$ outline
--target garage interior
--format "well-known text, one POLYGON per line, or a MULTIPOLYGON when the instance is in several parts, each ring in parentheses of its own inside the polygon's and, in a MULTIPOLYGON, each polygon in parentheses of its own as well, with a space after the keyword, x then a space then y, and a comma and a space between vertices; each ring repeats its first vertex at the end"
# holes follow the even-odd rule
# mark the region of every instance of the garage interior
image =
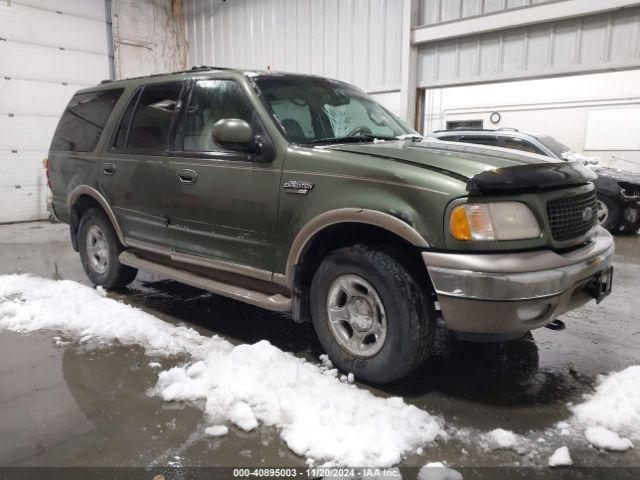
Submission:
MULTIPOLYGON (((68 226, 50 221, 47 180, 43 163, 60 116, 75 91, 109 80, 186 70, 202 65, 249 70, 285 71, 330 77, 356 85, 426 137, 438 130, 466 127, 537 132, 554 137, 581 155, 598 158, 602 166, 640 174, 640 0, 57 0, 0 0, 0 274, 26 273, 54 280, 64 279, 90 285, 68 239, 68 226)), ((466 347, 440 331, 433 359, 406 378, 387 386, 358 386, 380 397, 402 397, 406 403, 447 419, 450 437, 404 454, 399 465, 412 479, 423 465, 437 461, 475 479, 502 467, 530 467, 533 475, 557 448, 568 445, 575 466, 614 471, 611 478, 636 478, 640 473, 640 438, 631 438, 636 446, 620 453, 594 449, 580 434, 564 433, 571 406, 594 391, 601 376, 640 363, 640 302, 637 283, 640 276, 640 239, 637 232, 616 235, 615 290, 600 306, 593 303, 564 316, 566 330, 538 329, 531 336, 514 342, 466 347), (479 439, 497 427, 517 434, 525 447, 488 450, 479 439)), ((0 329, 0 467, 65 466, 171 468, 309 466, 308 459, 294 452, 272 424, 248 432, 233 428, 225 438, 207 438, 202 408, 189 402, 165 402, 150 393, 159 377, 143 347, 117 344, 91 349, 46 330, 25 334, 0 329)), ((127 291, 107 295, 176 326, 187 325, 206 337, 219 336, 236 345, 265 341, 308 361, 318 363, 319 348, 309 325, 293 323, 288 316, 262 310, 144 273, 127 291)), ((160 360, 164 370, 181 364, 180 356, 160 360)), ((208 478, 206 470, 192 475, 208 478)))

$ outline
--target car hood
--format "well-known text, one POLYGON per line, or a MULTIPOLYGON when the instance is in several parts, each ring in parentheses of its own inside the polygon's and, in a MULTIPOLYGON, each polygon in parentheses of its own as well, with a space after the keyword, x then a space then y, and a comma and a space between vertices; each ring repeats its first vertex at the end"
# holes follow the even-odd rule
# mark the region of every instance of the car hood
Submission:
POLYGON ((620 181, 640 185, 640 174, 633 172, 606 167, 599 167, 593 170, 600 176, 610 178, 616 181, 620 181))
POLYGON ((569 162, 539 155, 516 152, 504 148, 480 146, 456 142, 432 141, 417 142, 409 140, 402 141, 388 141, 376 143, 340 144, 325 147, 330 149, 392 159, 421 166, 453 177, 467 183, 467 191, 489 192, 556 188, 564 185, 583 184, 595 179, 596 175, 577 162, 569 162))

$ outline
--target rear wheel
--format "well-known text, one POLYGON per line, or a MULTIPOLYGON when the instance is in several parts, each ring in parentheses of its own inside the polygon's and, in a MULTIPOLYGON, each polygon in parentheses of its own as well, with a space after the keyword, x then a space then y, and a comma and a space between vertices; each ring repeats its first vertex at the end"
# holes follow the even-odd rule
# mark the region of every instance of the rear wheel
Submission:
POLYGON ((102 210, 94 208, 87 211, 83 216, 80 223, 78 233, 78 246, 82 264, 85 272, 92 283, 108 289, 126 286, 134 280, 138 270, 119 263, 118 257, 123 248, 109 219, 102 210))
POLYGON ((435 313, 425 297, 425 293, 402 263, 386 253, 367 246, 358 245, 334 251, 325 258, 314 275, 311 286, 311 307, 313 323, 321 345, 337 367, 346 372, 353 372, 358 379, 375 383, 389 382, 404 376, 424 362, 432 347, 435 331, 435 313))

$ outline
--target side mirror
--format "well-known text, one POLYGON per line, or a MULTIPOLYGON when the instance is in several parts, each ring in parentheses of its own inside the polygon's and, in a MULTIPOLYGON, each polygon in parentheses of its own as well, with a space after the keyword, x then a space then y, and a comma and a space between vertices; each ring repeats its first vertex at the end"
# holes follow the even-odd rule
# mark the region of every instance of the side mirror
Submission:
POLYGON ((231 119, 221 119, 213 125, 212 134, 214 142, 219 145, 230 150, 251 153, 255 153, 258 149, 259 144, 256 140, 253 130, 249 123, 243 120, 230 118, 231 119))

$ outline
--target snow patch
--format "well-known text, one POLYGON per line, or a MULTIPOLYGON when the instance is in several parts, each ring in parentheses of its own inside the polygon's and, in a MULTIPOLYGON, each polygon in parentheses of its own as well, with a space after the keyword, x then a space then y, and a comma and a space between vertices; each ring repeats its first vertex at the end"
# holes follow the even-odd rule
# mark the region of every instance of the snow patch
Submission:
POLYGON ((547 464, 551 467, 568 466, 573 464, 569 451, 568 447, 563 446, 557 449, 556 449, 549 459, 547 464))
POLYGON ((156 362, 151 362, 148 364, 149 368, 156 369, 161 369, 162 367, 162 365, 160 363, 156 362))
POLYGON ((321 462, 328 465, 389 467, 400 462, 402 455, 446 435, 441 422, 425 411, 405 403, 400 397, 382 398, 323 372, 332 369, 327 357, 321 367, 282 351, 265 341, 250 345, 235 346, 216 336, 206 338, 191 328, 167 323, 139 309, 102 296, 96 290, 68 280, 56 281, 24 275, 1 275, 0 280, 0 328, 20 332, 55 330, 70 339, 143 346, 148 356, 183 356, 190 359, 186 364, 160 372, 157 386, 150 391, 168 401, 182 401, 202 405, 211 426, 230 421, 242 428, 253 429, 259 422, 278 429, 283 440, 294 453, 306 457, 310 463, 321 462))
POLYGON ((463 480, 463 477, 461 473, 448 467, 441 462, 430 462, 423 466, 419 471, 417 476, 417 480, 463 480))
POLYGON ((626 438, 622 438, 617 434, 603 427, 597 426, 595 427, 590 427, 585 430, 585 437, 593 446, 602 450, 615 451, 624 451, 630 448, 634 448, 632 442, 626 438))
POLYGON ((229 431, 228 427, 224 425, 214 425, 205 429, 205 435, 211 437, 219 437, 227 435, 229 431))
POLYGON ((617 433, 640 441, 640 365, 626 367, 624 370, 599 377, 594 393, 586 396, 585 402, 571 407, 574 417, 574 421, 581 425, 588 427, 600 426, 617 433))
POLYGON ((512 450, 521 454, 526 452, 526 449, 523 444, 523 439, 515 434, 511 431, 500 428, 498 428, 487 433, 482 436, 486 450, 492 451, 495 450, 512 450))

